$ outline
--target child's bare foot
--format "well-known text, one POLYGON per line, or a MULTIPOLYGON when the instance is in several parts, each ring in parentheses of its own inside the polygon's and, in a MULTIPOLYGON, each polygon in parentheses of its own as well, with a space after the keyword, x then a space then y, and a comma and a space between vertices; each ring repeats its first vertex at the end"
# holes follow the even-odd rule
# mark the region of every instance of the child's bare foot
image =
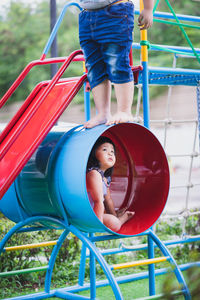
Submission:
POLYGON ((131 113, 121 112, 117 112, 116 114, 109 119, 108 120, 106 123, 106 125, 118 124, 120 123, 133 122, 134 120, 134 119, 131 113))
POLYGON ((110 116, 110 115, 108 116, 100 114, 98 114, 92 118, 84 124, 84 128, 92 128, 98 125, 106 123, 107 121, 110 116))
POLYGON ((135 214, 135 212, 127 211, 123 214, 123 215, 119 217, 119 221, 120 220, 122 225, 132 218, 135 214))
POLYGON ((125 208, 119 209, 116 213, 118 218, 122 216, 123 214, 124 216, 125 211, 126 213, 127 207, 123 207, 125 208))

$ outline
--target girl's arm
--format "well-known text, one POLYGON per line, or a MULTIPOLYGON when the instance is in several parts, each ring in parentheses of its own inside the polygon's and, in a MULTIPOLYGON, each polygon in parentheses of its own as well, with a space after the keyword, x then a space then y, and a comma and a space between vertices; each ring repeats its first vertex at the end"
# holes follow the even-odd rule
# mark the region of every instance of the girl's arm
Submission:
POLYGON ((98 171, 94 170, 92 170, 86 174, 86 180, 87 190, 90 194, 94 203, 94 211, 96 215, 101 222, 103 222, 104 206, 103 202, 104 200, 102 183, 102 179, 101 176, 98 171))
POLYGON ((111 197, 109 187, 107 190, 107 195, 105 195, 104 199, 105 197, 105 199, 104 203, 106 212, 107 214, 111 214, 115 216, 117 216, 114 205, 113 201, 111 197))
POLYGON ((144 9, 142 10, 138 19, 138 24, 141 28, 140 29, 142 30, 147 29, 151 27, 153 23, 153 12, 154 0, 143 0, 144 5, 144 9))

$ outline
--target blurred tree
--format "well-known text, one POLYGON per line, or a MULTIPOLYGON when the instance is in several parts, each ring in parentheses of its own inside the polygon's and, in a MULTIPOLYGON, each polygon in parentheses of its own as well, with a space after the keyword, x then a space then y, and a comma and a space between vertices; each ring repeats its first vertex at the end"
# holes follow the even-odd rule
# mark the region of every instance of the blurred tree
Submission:
MULTIPOLYGON (((39 59, 49 37, 50 31, 49 0, 42 0, 34 9, 30 4, 23 1, 11 1, 5 12, 4 17, 0 18, 0 84, 0 98, 5 93, 27 64, 32 60, 39 59)), ((59 37, 58 40, 59 56, 65 56, 74 50, 80 48, 78 38, 77 9, 76 11, 72 9, 71 13, 68 12, 58 32, 59 37)), ((30 92, 37 82, 50 79, 50 66, 34 67, 22 84, 22 88, 18 88, 11 98, 11 102, 24 100, 25 98, 30 92)), ((75 65, 68 71, 68 75, 72 76, 82 71, 82 66, 75 65)), ((58 9, 62 9, 66 1, 60 0, 58 3, 58 9)))
MULTIPOLYGON (((1 59, 0 74, 0 87, 1 95, 4 94, 30 60, 37 59, 40 57, 41 48, 44 44, 44 40, 48 38, 49 22, 47 14, 45 14, 45 8, 44 3, 41 3, 35 12, 32 11, 30 5, 24 3, 20 1, 16 2, 11 2, 9 10, 7 12, 5 19, 1 20, 0 25, 0 55, 1 59)), ((13 98, 13 100, 23 100, 24 94, 22 89, 18 89, 13 98)), ((31 83, 28 79, 23 82, 23 89, 30 92, 31 83)))
MULTIPOLYGON (((32 60, 39 59, 41 55, 49 36, 50 21, 49 10, 50 0, 41 0, 36 6, 34 2, 30 4, 25 1, 19 0, 11 0, 9 5, 5 7, 4 12, 0 17, 0 97, 4 94, 27 64, 32 60)), ((66 15, 58 31, 58 35, 57 39, 58 45, 58 56, 65 56, 75 50, 80 48, 78 36, 78 8, 72 7, 66 15)), ((153 26, 148 33, 148 38, 151 43, 169 45, 188 46, 179 28, 172 26, 155 22, 153 26)), ((30 75, 26 77, 21 87, 12 96, 11 101, 24 100, 38 81, 47 80, 50 78, 50 66, 34 68, 30 75)), ((169 0, 176 13, 198 15, 200 3, 189 0, 184 0, 184 7, 180 1, 169 0)), ((155 51, 150 52, 150 64, 161 66, 172 66, 172 54, 155 51)), ((187 28, 186 31, 195 47, 200 47, 199 31, 195 29, 187 28)), ((66 72, 66 76, 72 76, 82 74, 82 67, 80 63, 73 63, 66 72)), ((199 66, 195 60, 180 60, 180 66, 189 67, 194 67, 199 66)), ((160 0, 157 10, 170 12, 166 4, 165 0, 160 0)), ((66 3, 66 0, 57 0, 58 15, 66 3)), ((139 43, 139 30, 135 24, 135 36, 134 41, 139 43)), ((133 61, 137 64, 136 60, 139 60, 139 50, 133 61)))

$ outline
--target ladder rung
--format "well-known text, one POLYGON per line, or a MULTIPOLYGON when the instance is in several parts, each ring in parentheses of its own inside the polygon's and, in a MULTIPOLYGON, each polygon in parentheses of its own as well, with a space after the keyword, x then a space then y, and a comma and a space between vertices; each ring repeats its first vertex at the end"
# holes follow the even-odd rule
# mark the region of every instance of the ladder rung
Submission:
POLYGON ((12 276, 17 275, 28 273, 36 272, 45 271, 48 269, 48 266, 44 266, 40 267, 27 269, 17 270, 6 272, 4 272, 0 273, 0 277, 12 276))
POLYGON ((155 258, 149 259, 141 260, 130 262, 118 264, 113 265, 111 268, 113 270, 121 269, 126 268, 137 266, 144 265, 146 265, 162 262, 166 261, 170 258, 168 257, 157 257, 159 258, 155 258))
POLYGON ((28 249, 37 248, 50 246, 58 244, 57 243, 57 241, 47 241, 49 242, 45 242, 33 244, 20 245, 16 246, 12 246, 4 248, 4 251, 8 252, 9 251, 14 251, 28 249))

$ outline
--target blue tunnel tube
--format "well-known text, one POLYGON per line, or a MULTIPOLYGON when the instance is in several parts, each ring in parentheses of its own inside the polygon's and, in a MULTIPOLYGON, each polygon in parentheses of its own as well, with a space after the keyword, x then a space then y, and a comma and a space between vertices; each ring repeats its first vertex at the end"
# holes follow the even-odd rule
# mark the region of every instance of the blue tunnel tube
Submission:
POLYGON ((68 221, 82 231, 87 232, 109 232, 121 235, 129 236, 138 234, 143 232, 152 226, 157 220, 161 214, 165 206, 167 200, 169 188, 169 171, 167 159, 164 151, 160 143, 157 139, 149 130, 142 126, 134 123, 124 123, 110 126, 101 125, 91 129, 85 129, 81 126, 73 127, 73 123, 63 126, 56 125, 51 131, 28 162, 6 194, 0 202, 0 210, 12 221, 17 222, 30 216, 43 215, 63 218, 61 202, 68 217, 68 221), (117 159, 112 177, 111 190, 111 195, 115 205, 116 209, 126 207, 130 210, 135 212, 135 216, 122 226, 119 232, 113 232, 103 224, 98 219, 93 211, 88 198, 86 186, 86 169, 89 156, 91 150, 96 141, 102 135, 111 138, 115 144, 117 149, 116 155, 117 159))

